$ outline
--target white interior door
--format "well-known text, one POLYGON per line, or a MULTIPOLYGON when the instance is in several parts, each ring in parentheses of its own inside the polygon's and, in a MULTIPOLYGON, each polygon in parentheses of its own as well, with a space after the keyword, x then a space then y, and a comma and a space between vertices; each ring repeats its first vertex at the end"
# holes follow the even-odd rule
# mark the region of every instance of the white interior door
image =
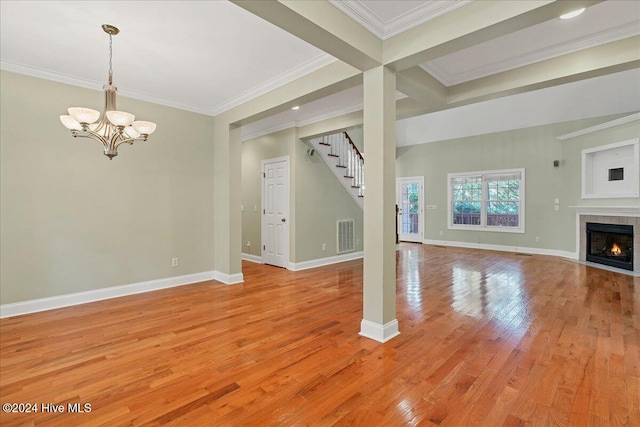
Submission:
POLYGON ((262 259, 264 263, 285 268, 288 268, 289 256, 289 157, 266 160, 262 161, 263 179, 262 206, 263 210, 262 225, 262 240, 263 244, 262 259))
POLYGON ((409 178, 397 178, 397 203, 399 208, 398 215, 398 232, 400 241, 418 242, 422 243, 423 239, 424 209, 423 203, 424 197, 424 177, 413 177, 409 178))

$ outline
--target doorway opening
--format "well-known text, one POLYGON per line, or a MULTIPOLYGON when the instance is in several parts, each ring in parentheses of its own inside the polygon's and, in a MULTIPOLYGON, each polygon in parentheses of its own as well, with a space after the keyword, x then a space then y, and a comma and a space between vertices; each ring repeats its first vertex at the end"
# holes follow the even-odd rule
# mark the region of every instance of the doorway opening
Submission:
POLYGON ((397 232, 399 241, 423 243, 424 211, 423 201, 424 199, 424 177, 411 177, 409 178, 398 178, 397 181, 398 228, 397 232))

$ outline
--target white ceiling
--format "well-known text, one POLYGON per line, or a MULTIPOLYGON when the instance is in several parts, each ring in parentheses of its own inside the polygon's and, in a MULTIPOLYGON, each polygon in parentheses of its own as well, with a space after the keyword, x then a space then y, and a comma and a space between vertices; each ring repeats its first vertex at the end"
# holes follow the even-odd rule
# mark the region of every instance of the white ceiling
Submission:
POLYGON ((640 1, 605 1, 589 8, 580 16, 571 20, 554 19, 454 53, 423 64, 422 67, 447 86, 453 85, 577 51, 589 47, 600 45, 640 34, 640 1))
MULTIPOLYGON (((108 36, 99 28, 105 22, 120 27, 121 33, 114 37, 114 83, 123 95, 210 115, 215 115, 335 61, 333 57, 231 3, 223 1, 0 1, 0 66, 4 69, 100 90, 106 81, 108 65, 108 36)), ((640 1, 610 0, 591 7, 582 16, 570 21, 554 20, 421 65, 445 84, 450 85, 584 48, 640 33, 640 1)), ((535 102, 544 105, 571 104, 571 108, 558 109, 549 120, 558 121, 640 110, 640 84, 633 84, 638 77, 636 69, 619 77, 590 79, 581 85, 554 88, 536 92, 535 102), (606 95, 596 101, 572 102, 585 90, 606 95)), ((475 120, 465 118, 475 107, 491 118, 490 109, 501 110, 499 123, 510 126, 521 126, 529 122, 514 114, 531 108, 531 93, 399 121, 399 141, 400 145, 459 136, 463 129, 469 134, 485 131, 474 127, 475 120), (512 103, 509 108, 498 109, 503 103, 512 103), (530 103, 521 108, 520 102, 530 103)), ((429 1, 330 1, 377 36, 384 39, 463 5, 466 1, 439 0, 429 1)), ((243 135, 255 135, 294 124, 299 125, 362 108, 362 90, 361 86, 303 106, 300 110, 282 113, 243 127, 243 135)))
POLYGON ((325 53, 279 28, 226 1, 4 1, 0 3, 0 50, 3 69, 45 76, 98 89, 106 82, 108 67, 108 36, 100 27, 105 23, 117 26, 121 33, 113 37, 113 59, 114 81, 121 95, 135 97, 210 115, 221 112, 336 60, 325 53))

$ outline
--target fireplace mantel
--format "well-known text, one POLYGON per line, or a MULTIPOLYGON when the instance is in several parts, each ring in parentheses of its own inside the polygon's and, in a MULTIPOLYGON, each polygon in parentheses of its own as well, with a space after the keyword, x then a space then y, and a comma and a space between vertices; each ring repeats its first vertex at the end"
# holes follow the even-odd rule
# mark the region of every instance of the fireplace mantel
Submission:
POLYGON ((640 217, 640 207, 628 206, 568 206, 575 210, 577 215, 596 215, 619 216, 640 217))

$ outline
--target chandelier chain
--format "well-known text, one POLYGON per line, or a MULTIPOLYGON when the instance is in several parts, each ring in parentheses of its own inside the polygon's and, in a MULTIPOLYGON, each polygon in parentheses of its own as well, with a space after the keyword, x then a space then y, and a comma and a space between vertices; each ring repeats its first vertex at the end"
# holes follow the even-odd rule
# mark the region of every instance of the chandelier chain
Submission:
POLYGON ((112 82, 112 73, 113 75, 112 66, 112 36, 113 35, 109 34, 109 83, 111 86, 112 82))

